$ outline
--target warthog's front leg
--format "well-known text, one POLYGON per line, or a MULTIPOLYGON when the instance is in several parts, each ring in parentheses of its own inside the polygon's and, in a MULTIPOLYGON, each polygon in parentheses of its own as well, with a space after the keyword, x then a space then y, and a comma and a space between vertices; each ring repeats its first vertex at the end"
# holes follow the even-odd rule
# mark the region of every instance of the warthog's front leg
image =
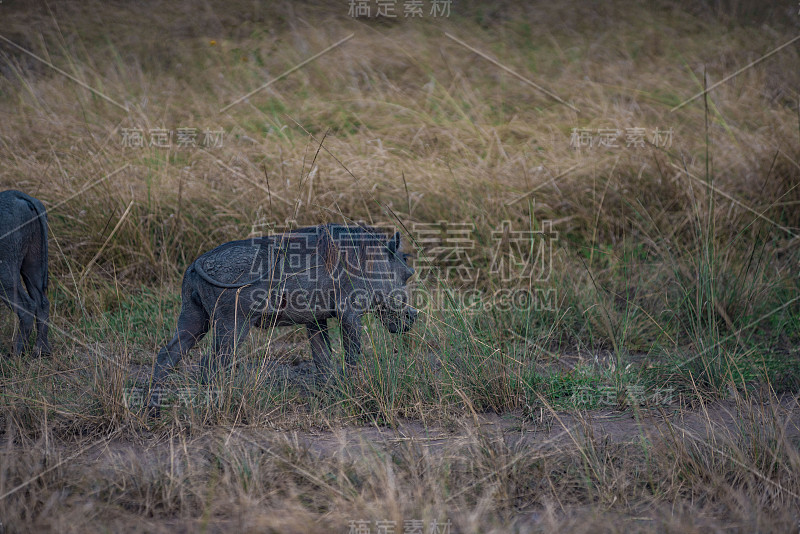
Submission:
POLYGON ((342 339, 345 356, 345 361, 348 367, 356 366, 361 355, 361 321, 360 316, 355 313, 348 313, 340 316, 340 322, 342 333, 342 339))
POLYGON ((331 356, 331 344, 328 332, 327 320, 324 319, 318 322, 310 323, 306 324, 308 336, 311 346, 312 356, 318 376, 323 383, 329 379, 332 371, 331 356))
POLYGON ((213 341, 211 351, 203 356, 200 367, 202 384, 209 384, 215 379, 220 368, 226 372, 232 365, 232 358, 238 346, 244 342, 251 327, 252 317, 245 317, 234 320, 232 310, 229 314, 221 313, 221 317, 214 322, 213 331, 213 341))

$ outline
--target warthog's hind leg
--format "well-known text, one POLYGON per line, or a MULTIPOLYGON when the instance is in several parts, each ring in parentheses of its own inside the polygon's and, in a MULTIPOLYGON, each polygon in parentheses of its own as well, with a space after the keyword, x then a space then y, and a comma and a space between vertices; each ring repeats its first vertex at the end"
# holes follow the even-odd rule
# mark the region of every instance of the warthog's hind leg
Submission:
POLYGON ((151 393, 149 402, 151 414, 157 415, 161 397, 161 389, 164 378, 170 369, 202 339, 209 329, 209 321, 208 316, 200 304, 193 298, 184 299, 175 335, 159 352, 154 368, 151 393))
POLYGON ((21 274, 31 299, 32 309, 34 311, 36 330, 36 338, 35 347, 38 353, 42 355, 49 355, 51 351, 48 337, 49 325, 49 301, 44 290, 46 273, 41 271, 39 263, 34 264, 27 257, 22 266, 21 274))
POLYGON ((20 329, 14 341, 14 354, 20 354, 29 349, 30 337, 33 330, 35 313, 34 303, 22 285, 19 269, 7 261, 0 264, 0 288, 3 292, 0 296, 0 300, 5 302, 19 318, 20 329))

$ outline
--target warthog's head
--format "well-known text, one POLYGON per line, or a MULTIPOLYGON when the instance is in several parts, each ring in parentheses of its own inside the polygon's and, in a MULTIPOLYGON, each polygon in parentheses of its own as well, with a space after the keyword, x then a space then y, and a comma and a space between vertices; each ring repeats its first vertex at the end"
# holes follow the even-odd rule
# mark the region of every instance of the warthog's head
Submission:
POLYGON ((379 262, 381 270, 386 270, 382 277, 380 291, 376 291, 376 295, 373 310, 385 327, 392 333, 402 333, 407 331, 413 326, 419 311, 410 305, 407 284, 408 280, 414 273, 414 269, 407 265, 407 254, 400 252, 401 236, 398 231, 385 245, 381 252, 388 260, 379 262))

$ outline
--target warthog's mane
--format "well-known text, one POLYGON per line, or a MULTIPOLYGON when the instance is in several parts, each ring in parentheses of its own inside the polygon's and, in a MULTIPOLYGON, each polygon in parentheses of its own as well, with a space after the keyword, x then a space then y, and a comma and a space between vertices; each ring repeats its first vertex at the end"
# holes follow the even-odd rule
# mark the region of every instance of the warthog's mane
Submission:
POLYGON ((367 275, 375 270, 375 252, 386 246, 388 237, 382 230, 374 227, 362 225, 325 224, 316 227, 316 249, 319 256, 323 261, 327 271, 331 273, 338 268, 343 268, 352 274, 362 276, 367 275))

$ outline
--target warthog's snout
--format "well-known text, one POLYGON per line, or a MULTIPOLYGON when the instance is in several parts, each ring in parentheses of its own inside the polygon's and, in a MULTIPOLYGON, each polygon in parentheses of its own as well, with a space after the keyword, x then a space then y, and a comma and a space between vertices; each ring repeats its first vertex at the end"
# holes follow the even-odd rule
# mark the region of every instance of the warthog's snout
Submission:
POLYGON ((412 306, 408 305, 401 310, 393 311, 382 310, 377 314, 389 332, 395 334, 404 333, 411 329, 419 313, 417 309, 412 306))

